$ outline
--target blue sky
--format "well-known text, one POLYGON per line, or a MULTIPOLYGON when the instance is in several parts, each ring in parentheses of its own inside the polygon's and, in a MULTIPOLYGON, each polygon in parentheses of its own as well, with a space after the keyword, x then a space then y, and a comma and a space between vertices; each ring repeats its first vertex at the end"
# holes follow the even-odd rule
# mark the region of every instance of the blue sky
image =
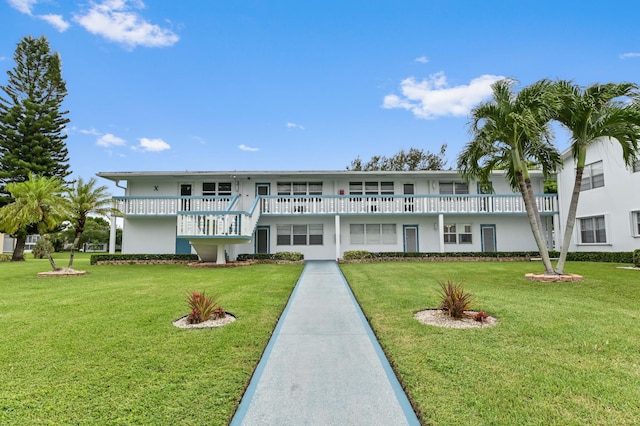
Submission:
MULTIPOLYGON (((640 82, 640 33, 637 21, 640 4, 635 1, 416 1, 308 0, 301 1, 144 0, 0 0, 0 84, 6 84, 6 71, 14 67, 13 52, 21 37, 45 35, 61 57, 69 94, 64 107, 70 111, 67 142, 73 173, 86 179, 101 171, 312 170, 343 170, 357 155, 367 161, 373 154, 392 155, 402 148, 415 147, 436 152, 443 143, 448 144, 447 157, 452 164, 468 138, 468 111, 490 93, 490 83, 508 76, 526 85, 542 78, 572 79, 579 84, 629 81, 640 82)), ((561 149, 567 146, 566 135, 559 133, 556 142, 561 149)))

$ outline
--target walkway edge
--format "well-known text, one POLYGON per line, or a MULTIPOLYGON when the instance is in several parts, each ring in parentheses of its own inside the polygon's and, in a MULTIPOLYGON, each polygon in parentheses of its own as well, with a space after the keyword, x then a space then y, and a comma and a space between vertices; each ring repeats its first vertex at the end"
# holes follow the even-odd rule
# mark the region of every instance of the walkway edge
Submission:
POLYGON ((285 318, 288 312, 298 290, 299 285, 302 280, 307 269, 306 263, 299 277, 293 290, 290 295, 286 305, 279 318, 275 328, 254 372, 237 408, 230 423, 230 426, 237 426, 241 425, 248 411, 256 391, 258 384, 263 373, 269 357, 275 344, 285 318))

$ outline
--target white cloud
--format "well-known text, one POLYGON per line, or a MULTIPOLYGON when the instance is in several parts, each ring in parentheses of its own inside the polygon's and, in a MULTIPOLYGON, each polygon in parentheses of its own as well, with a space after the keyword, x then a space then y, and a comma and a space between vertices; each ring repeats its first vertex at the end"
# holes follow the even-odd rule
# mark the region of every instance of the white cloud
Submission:
POLYGON ((37 18, 41 19, 47 22, 52 25, 60 32, 64 32, 69 28, 70 24, 64 20, 64 19, 61 15, 51 14, 45 15, 37 15, 37 18))
MULTIPOLYGON (((114 135, 109 133, 108 133, 101 136, 97 139, 96 144, 103 147, 120 146, 125 145, 126 141, 125 140, 114 135)), ((98 135, 100 133, 86 133, 89 134, 94 134, 98 135)), ((92 131, 96 131, 93 128, 92 131)), ((86 131, 80 131, 84 133, 86 131)))
POLYGON ((79 132, 83 134, 92 135, 96 135, 98 136, 103 135, 94 128, 91 129, 80 129, 79 132))
POLYGON ((640 53, 636 52, 629 52, 620 55, 620 59, 623 59, 636 58, 640 57, 640 53))
POLYGON ((76 14, 73 19, 91 33, 100 35, 109 40, 120 43, 129 48, 133 48, 137 46, 154 47, 171 46, 179 40, 178 36, 170 30, 148 22, 133 9, 143 9, 145 4, 141 1, 113 0, 106 0, 100 3, 92 2, 88 10, 81 14, 76 14))
POLYGON ((286 125, 286 127, 292 129, 296 129, 305 130, 305 128, 301 125, 291 122, 287 122, 286 125))
POLYGON ((422 56, 415 59, 415 62, 422 63, 428 63, 429 61, 429 60, 426 56, 422 56))
POLYGON ((240 144, 238 147, 239 149, 243 151, 252 152, 259 151, 259 148, 250 147, 243 144, 240 144))
POLYGON ((37 4, 38 0, 7 0, 10 6, 19 11, 26 14, 31 15, 33 6, 37 4))
POLYGON ((438 72, 419 82, 412 77, 406 79, 401 82, 402 97, 394 94, 385 96, 382 107, 388 109, 405 109, 411 112, 418 118, 429 119, 441 116, 466 116, 472 108, 492 94, 491 85, 497 81, 506 78, 502 76, 484 75, 472 80, 469 84, 450 87, 444 72, 438 72))
POLYGON ((157 139, 141 138, 140 137, 139 142, 140 142, 138 146, 133 148, 133 149, 145 152, 158 152, 170 149, 171 148, 169 144, 158 138, 157 139))

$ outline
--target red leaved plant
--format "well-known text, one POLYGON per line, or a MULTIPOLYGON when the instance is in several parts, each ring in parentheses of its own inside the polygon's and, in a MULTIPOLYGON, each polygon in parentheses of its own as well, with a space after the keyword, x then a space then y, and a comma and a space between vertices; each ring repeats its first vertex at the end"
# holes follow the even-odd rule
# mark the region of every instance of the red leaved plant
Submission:
POLYGON ((187 322, 190 324, 197 324, 212 319, 224 318, 226 314, 222 307, 218 303, 219 295, 207 296, 204 291, 202 292, 194 291, 189 293, 186 300, 191 310, 187 317, 187 322))

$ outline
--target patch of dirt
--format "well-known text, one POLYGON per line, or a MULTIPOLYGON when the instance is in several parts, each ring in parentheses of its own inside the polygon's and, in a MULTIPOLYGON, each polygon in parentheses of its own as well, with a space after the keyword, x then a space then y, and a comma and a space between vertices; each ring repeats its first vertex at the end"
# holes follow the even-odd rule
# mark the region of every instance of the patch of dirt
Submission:
POLYGON ((60 268, 60 269, 44 272, 38 273, 38 276, 45 277, 62 277, 77 276, 86 274, 86 271, 66 268, 60 268))
MULTIPOLYGON (((471 328, 488 328, 496 325, 498 322, 497 318, 490 316, 483 321, 484 322, 476 321, 470 317, 465 317, 461 319, 454 319, 445 313, 445 311, 441 309, 426 309, 415 313, 413 318, 424 324, 441 327, 448 328, 468 329, 471 328)), ((465 311, 466 314, 473 315, 478 312, 470 311, 465 311)))
POLYGON ((173 325, 178 328, 189 329, 193 329, 219 327, 229 324, 236 321, 236 317, 232 313, 227 312, 225 317, 220 319, 210 320, 195 324, 189 324, 187 321, 188 314, 174 321, 173 325))
POLYGON ((531 281, 542 282, 576 282, 583 281, 583 277, 581 275, 573 274, 564 274, 560 275, 554 274, 550 275, 544 274, 539 274, 529 273, 525 275, 525 278, 531 281))

